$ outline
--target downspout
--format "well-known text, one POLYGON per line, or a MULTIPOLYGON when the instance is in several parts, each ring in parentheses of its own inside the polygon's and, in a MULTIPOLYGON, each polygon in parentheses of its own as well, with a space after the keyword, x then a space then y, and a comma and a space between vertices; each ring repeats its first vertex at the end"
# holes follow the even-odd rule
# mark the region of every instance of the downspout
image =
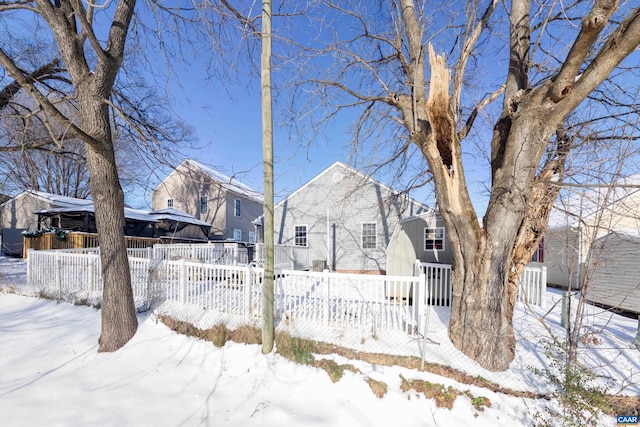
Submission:
POLYGON ((331 259, 331 244, 330 225, 330 221, 329 219, 330 211, 331 210, 327 209, 326 224, 326 232, 327 258, 327 264, 326 268, 329 268, 329 264, 331 259))

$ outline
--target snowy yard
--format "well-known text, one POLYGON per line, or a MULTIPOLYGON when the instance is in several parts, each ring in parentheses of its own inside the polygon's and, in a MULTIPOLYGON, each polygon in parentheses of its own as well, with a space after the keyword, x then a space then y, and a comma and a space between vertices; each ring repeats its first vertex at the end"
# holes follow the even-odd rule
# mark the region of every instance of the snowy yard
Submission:
MULTIPOLYGON (((170 426, 180 425, 271 426, 295 425, 314 426, 422 426, 427 425, 530 426, 534 412, 556 403, 510 396, 424 372, 397 367, 389 367, 332 356, 337 362, 353 364, 359 373, 347 372, 339 382, 333 384, 325 372, 317 368, 295 364, 276 354, 262 355, 259 346, 228 343, 222 348, 172 332, 152 314, 140 315, 138 333, 123 349, 111 354, 97 354, 97 342, 100 331, 100 312, 94 309, 0 292, 0 425, 147 425, 170 426), (400 389, 400 375, 408 379, 424 379, 489 399, 491 406, 481 411, 474 408, 469 397, 462 395, 456 399, 452 410, 437 407, 434 400, 400 389), (388 393, 381 399, 376 398, 367 383, 368 377, 388 384, 388 393)), ((632 344, 638 322, 590 307, 589 324, 596 343, 584 349, 582 355, 592 366, 596 366, 603 382, 615 382, 612 393, 623 387, 626 395, 640 395, 640 354, 632 344)), ((536 378, 527 366, 545 363, 540 340, 549 334, 533 314, 544 316, 548 326, 559 334, 559 306, 546 313, 558 298, 557 294, 548 292, 546 308, 528 309, 519 303, 514 322, 518 343, 516 359, 507 373, 496 375, 513 375, 542 388, 548 388, 541 378, 536 378)), ((450 347, 446 334, 446 308, 437 308, 430 315, 428 357, 457 368, 462 356, 450 347)), ((25 282, 23 261, 0 257, 0 286, 7 289, 25 282)), ((615 425, 615 419, 607 418, 604 425, 615 425)), ((500 384, 512 388, 515 384, 500 384)))

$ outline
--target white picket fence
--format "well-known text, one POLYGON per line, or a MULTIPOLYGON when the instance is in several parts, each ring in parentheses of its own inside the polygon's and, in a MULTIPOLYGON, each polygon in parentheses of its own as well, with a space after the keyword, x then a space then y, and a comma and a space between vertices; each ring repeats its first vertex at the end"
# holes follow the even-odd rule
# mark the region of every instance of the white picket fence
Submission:
POLYGON ((206 244, 155 244, 153 247, 153 258, 156 259, 166 260, 185 259, 196 262, 200 262, 212 264, 234 265, 249 264, 248 250, 235 243, 208 243, 206 244))
MULTIPOLYGON (((375 335, 378 331, 394 331, 412 335, 418 332, 423 314, 429 306, 449 306, 451 294, 451 266, 439 264, 419 264, 419 276, 380 276, 287 270, 277 271, 275 284, 274 311, 276 320, 282 324, 318 331, 322 328, 368 331, 375 335)), ((177 260, 141 258, 129 256, 135 304, 138 309, 145 309, 162 304, 178 305, 182 311, 197 316, 214 312, 217 321, 222 320, 238 325, 254 321, 262 315, 263 269, 248 264, 240 266, 191 262, 184 258, 177 260)), ((52 298, 92 304, 100 304, 103 290, 99 255, 92 253, 85 254, 63 251, 30 251, 27 260, 28 282, 42 295, 52 298)), ((519 291, 519 302, 527 297, 530 303, 541 304, 545 281, 545 271, 529 269, 523 276, 519 291)))
MULTIPOLYGON (((422 295, 424 299, 424 304, 438 306, 450 306, 452 293, 451 274, 451 265, 447 264, 429 263, 423 263, 416 260, 415 269, 415 273, 420 279, 420 283, 424 285, 425 292, 422 295)), ((531 267, 527 266, 518 281, 516 301, 539 306, 543 306, 544 302, 543 296, 547 286, 547 271, 546 267, 531 267)))
MULTIPOLYGON (((275 244, 274 247, 274 264, 277 269, 306 270, 311 269, 311 264, 309 247, 290 245, 275 244)), ((255 260, 260 267, 264 264, 265 255, 264 244, 258 242, 255 246, 255 260)))
MULTIPOLYGON (((292 270, 281 270, 276 274, 274 307, 276 318, 287 323, 310 324, 346 328, 357 328, 373 330, 399 330, 410 333, 414 332, 419 308, 412 302, 420 284, 417 277, 404 277, 305 272, 292 270)), ((263 269, 249 265, 233 266, 176 260, 163 260, 129 257, 136 308, 145 309, 158 302, 171 302, 190 307, 192 311, 212 311, 242 318, 249 321, 262 313, 262 295, 263 269)), ((74 253, 67 251, 30 251, 27 264, 28 282, 43 295, 52 298, 99 305, 103 289, 99 255, 74 253)))
MULTIPOLYGON (((128 248, 127 251, 129 257, 165 260, 172 260, 185 259, 194 262, 200 262, 213 264, 236 265, 249 264, 248 250, 235 243, 212 243, 190 244, 186 243, 184 244, 154 244, 153 247, 145 248, 128 248)), ((100 254, 100 247, 92 248, 66 249, 58 250, 66 253, 85 254, 100 254)))

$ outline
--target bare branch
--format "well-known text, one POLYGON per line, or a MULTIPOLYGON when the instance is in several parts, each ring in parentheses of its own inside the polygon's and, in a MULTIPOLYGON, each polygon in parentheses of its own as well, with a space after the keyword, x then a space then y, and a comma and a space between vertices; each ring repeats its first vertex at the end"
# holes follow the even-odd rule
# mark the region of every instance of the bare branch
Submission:
POLYGON ((568 95, 578 74, 583 63, 593 44, 613 13, 616 9, 618 4, 618 0, 597 0, 589 14, 582 21, 582 28, 560 70, 550 90, 550 96, 552 101, 556 102, 568 95))

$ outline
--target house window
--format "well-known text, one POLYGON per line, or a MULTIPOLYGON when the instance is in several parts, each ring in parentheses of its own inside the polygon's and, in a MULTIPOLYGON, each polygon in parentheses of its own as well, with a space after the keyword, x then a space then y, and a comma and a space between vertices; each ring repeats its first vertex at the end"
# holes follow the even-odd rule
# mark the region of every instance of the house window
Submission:
POLYGON ((304 246, 304 247, 308 246, 307 233, 307 226, 305 225, 299 225, 294 227, 294 245, 297 246, 304 246))
POLYGON ((424 240, 425 244, 424 251, 433 250, 441 251, 445 249, 445 227, 428 227, 424 229, 424 240))
POLYGON ((249 242, 247 243, 254 244, 256 240, 256 238, 255 240, 256 234, 256 233, 252 231, 250 232, 249 233, 249 242))
POLYGON ((240 217, 241 215, 241 200, 239 199, 235 199, 234 206, 234 214, 236 217, 240 217))
POLYGON ((206 196, 202 196, 200 199, 200 213, 203 214, 207 214, 208 212, 208 197, 206 196))
POLYGON ((542 237, 535 252, 533 253, 532 257, 531 262, 536 262, 543 263, 544 261, 544 237, 542 237))
POLYGON ((167 208, 173 208, 174 206, 174 202, 172 198, 168 199, 167 200, 167 208))
POLYGON ((238 241, 242 241, 242 230, 238 229, 234 229, 233 232, 233 240, 238 241))
POLYGON ((377 242, 376 223, 362 223, 362 248, 366 249, 369 248, 376 248, 377 242))

